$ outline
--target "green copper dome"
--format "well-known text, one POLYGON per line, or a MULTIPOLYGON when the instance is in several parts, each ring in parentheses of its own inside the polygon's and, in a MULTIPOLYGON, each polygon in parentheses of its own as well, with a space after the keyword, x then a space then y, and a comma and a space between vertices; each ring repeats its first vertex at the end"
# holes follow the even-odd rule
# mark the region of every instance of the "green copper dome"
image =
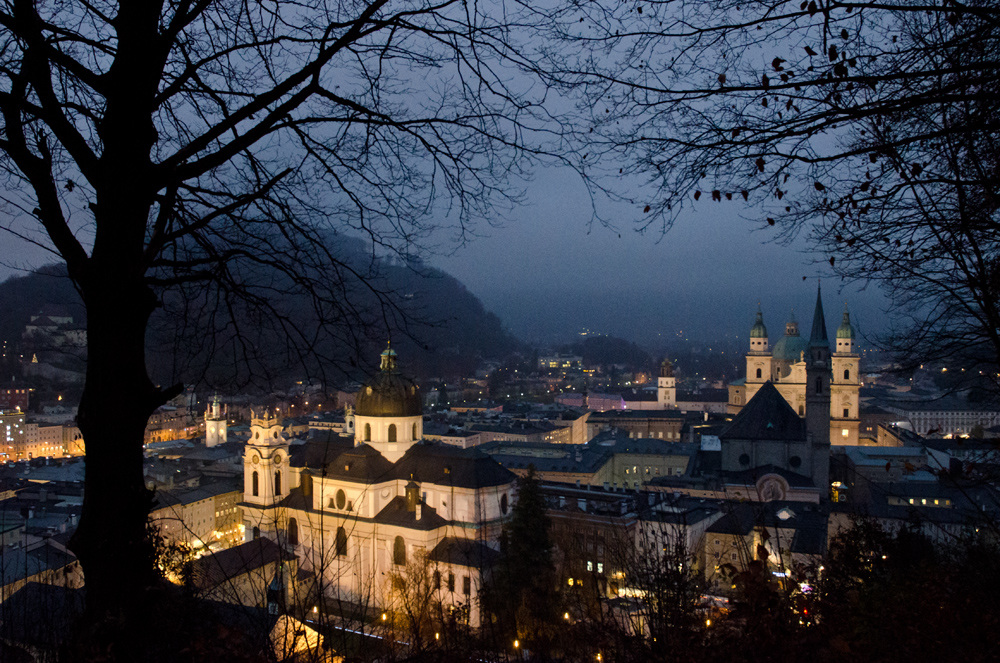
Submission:
POLYGON ((855 331, 852 325, 851 325, 849 313, 845 307, 841 324, 838 328, 836 334, 836 338, 841 339, 855 339, 855 331))
POLYGON ((755 322, 751 329, 750 334, 750 338, 767 338, 767 331, 762 319, 762 312, 759 305, 756 316, 755 322))

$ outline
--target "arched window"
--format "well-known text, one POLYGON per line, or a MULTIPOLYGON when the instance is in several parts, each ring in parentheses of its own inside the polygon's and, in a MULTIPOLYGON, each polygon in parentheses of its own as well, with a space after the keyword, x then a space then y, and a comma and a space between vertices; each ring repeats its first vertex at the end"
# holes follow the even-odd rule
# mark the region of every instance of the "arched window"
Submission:
POLYGON ((850 378, 850 371, 849 369, 845 369, 844 372, 844 378, 845 380, 849 380, 850 378))
POLYGON ((275 495, 280 495, 282 491, 281 490, 281 474, 280 469, 279 471, 275 471, 274 476, 274 491, 275 495))
POLYGON ((370 424, 366 423, 364 429, 364 441, 371 441, 371 428, 370 424))
POLYGON ((411 439, 416 441, 417 437, 417 426, 415 422, 412 426, 412 432, 411 439))
POLYGON ((400 536, 396 536, 394 541, 393 554, 393 562, 395 565, 402 566, 406 564, 406 551, 404 539, 400 536))
POLYGON ((298 529, 297 520, 294 518, 290 518, 288 522, 287 533, 287 541, 289 545, 298 545, 298 529))
POLYGON ((390 424, 388 430, 388 442, 397 442, 397 429, 395 424, 390 424))
POLYGON ((815 393, 818 394, 822 394, 822 378, 821 376, 817 376, 815 383, 815 393))
POLYGON ((342 527, 338 527, 336 532, 335 543, 335 556, 343 556, 347 554, 347 537, 345 529, 342 527))
POLYGON ((251 482, 252 496, 259 496, 259 475, 256 470, 252 472, 251 482))
POLYGON ((762 369, 758 368, 756 370, 756 378, 760 379, 761 377, 762 379, 762 369))

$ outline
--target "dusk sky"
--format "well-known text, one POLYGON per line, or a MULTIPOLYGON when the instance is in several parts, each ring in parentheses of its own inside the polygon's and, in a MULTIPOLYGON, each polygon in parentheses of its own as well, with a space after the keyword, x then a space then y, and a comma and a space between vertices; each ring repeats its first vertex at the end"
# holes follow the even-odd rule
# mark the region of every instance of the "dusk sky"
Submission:
MULTIPOLYGON (((792 307, 802 325, 811 320, 817 278, 829 275, 804 252, 804 241, 788 247, 769 241, 775 236, 767 230, 756 230, 751 211, 734 201, 714 202, 704 198, 689 208, 667 234, 635 232, 634 220, 642 211, 627 205, 611 208, 618 227, 590 224, 590 202, 580 181, 570 172, 541 168, 528 188, 525 202, 502 227, 478 227, 482 235, 450 255, 443 251, 429 261, 459 279, 520 338, 543 345, 571 340, 581 330, 622 336, 657 352, 676 339, 723 344, 742 351, 759 300, 771 338, 780 336, 792 307)), ((884 327, 877 294, 858 292, 856 288, 842 289, 838 280, 824 279, 824 299, 830 333, 838 325, 845 301, 849 304, 853 322, 862 337, 884 327)), ((9 235, 2 241, 0 280, 21 272, 16 269, 53 262, 51 256, 9 235)))
POLYGON ((461 280, 522 339, 544 343, 567 339, 583 329, 631 338, 655 350, 675 338, 745 341, 759 300, 772 340, 781 335, 792 307, 804 328, 811 320, 818 277, 823 277, 824 300, 830 334, 839 324, 845 301, 849 306, 855 327, 863 335, 883 327, 876 293, 844 288, 804 252, 804 240, 787 247, 770 241, 775 234, 757 228, 750 211, 734 201, 714 202, 704 198, 687 211, 667 234, 635 232, 633 222, 642 210, 625 206, 618 208, 618 229, 587 225, 591 211, 583 186, 571 175, 548 170, 528 190, 529 203, 504 228, 484 229, 490 236, 475 240, 452 256, 440 257, 432 262, 461 280))

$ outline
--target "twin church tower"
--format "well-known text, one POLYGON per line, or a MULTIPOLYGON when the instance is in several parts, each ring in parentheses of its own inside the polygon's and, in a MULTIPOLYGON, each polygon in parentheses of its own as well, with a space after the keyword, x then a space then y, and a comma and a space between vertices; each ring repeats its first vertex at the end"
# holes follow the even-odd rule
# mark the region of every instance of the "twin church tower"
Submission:
POLYGON ((837 329, 833 352, 827 334, 821 296, 818 290, 811 331, 808 338, 801 336, 794 314, 786 324, 784 336, 771 347, 760 307, 750 334, 750 349, 746 356, 746 378, 730 383, 727 413, 738 414, 766 382, 770 381, 785 400, 800 417, 822 416, 822 409, 809 406, 818 394, 829 399, 829 442, 835 445, 857 445, 859 441, 860 358, 855 349, 855 332, 845 307, 841 324, 837 329))

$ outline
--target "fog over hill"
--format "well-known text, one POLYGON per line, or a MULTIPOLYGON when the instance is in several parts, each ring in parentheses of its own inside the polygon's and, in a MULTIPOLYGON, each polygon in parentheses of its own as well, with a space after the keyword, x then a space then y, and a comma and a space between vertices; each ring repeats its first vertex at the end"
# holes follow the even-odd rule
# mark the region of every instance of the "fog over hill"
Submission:
MULTIPOLYGON (((362 378, 377 368, 378 356, 390 338, 405 371, 419 377, 451 377, 471 374, 481 359, 500 359, 524 346, 505 329, 500 320, 456 279, 441 270, 397 259, 371 258, 359 241, 341 240, 341 259, 361 265, 374 288, 357 288, 349 292, 358 311, 379 311, 379 304, 371 291, 390 293, 404 315, 393 318, 368 315, 364 326, 354 329, 358 343, 320 342, 317 347, 328 360, 340 364, 335 368, 294 364, 284 350, 285 341, 248 311, 244 311, 237 326, 259 348, 255 360, 272 381, 324 375, 334 382, 362 378), (246 333, 250 329, 259 329, 259 334, 246 333)), ((205 382, 223 389, 228 381, 262 383, 257 375, 253 381, 234 367, 231 324, 223 328, 204 301, 188 307, 188 320, 178 320, 179 297, 167 295, 165 309, 154 315, 151 325, 149 363, 154 381, 205 382), (211 342, 197 340, 198 332, 212 337, 211 342)), ((30 274, 12 277, 0 284, 0 339, 16 353, 20 345, 22 332, 33 314, 52 304, 68 310, 78 322, 85 322, 85 312, 63 265, 48 265, 30 274)), ((314 313, 305 301, 290 298, 282 304, 294 324, 307 329, 314 313)), ((15 361, 6 369, 17 368, 15 361)))

